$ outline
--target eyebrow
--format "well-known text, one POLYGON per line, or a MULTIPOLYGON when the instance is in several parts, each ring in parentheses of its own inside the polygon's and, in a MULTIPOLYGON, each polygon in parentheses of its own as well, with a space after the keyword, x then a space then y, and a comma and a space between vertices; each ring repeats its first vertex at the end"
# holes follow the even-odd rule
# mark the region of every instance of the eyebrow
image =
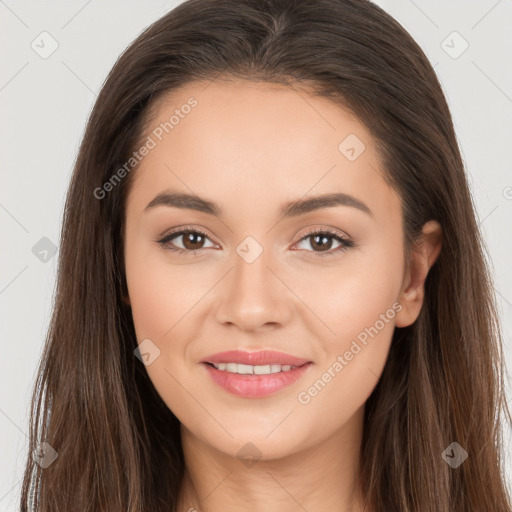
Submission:
MULTIPOLYGON (((373 213, 367 205, 358 199, 350 195, 343 193, 331 193, 312 197, 307 199, 301 199, 292 201, 282 206, 280 212, 280 217, 294 217, 324 208, 339 206, 346 206, 353 207, 360 210, 373 217, 373 213)), ((217 216, 222 216, 222 210, 216 203, 191 194, 166 191, 159 194, 146 206, 145 211, 150 210, 158 206, 163 206, 190 209, 217 216)))

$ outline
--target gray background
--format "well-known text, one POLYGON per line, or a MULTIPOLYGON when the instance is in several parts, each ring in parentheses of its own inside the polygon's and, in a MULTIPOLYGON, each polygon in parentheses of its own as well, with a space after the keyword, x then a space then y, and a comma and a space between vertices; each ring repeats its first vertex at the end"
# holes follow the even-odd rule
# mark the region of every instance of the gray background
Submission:
MULTIPOLYGON (((100 87, 119 54, 147 26, 180 2, 176 1, 26 1, 0 1, 0 70, 1 142, 0 234, 2 242, 0 285, 1 338, 0 383, 0 511, 17 511, 23 465, 27 450, 28 408, 36 369, 50 316, 56 269, 58 245, 64 199, 74 161, 86 120, 100 87), (39 55, 53 44, 59 44, 54 53, 44 59, 39 55)), ((506 362, 512 373, 512 288, 510 223, 512 211, 512 159, 511 155, 512 81, 511 51, 512 47, 512 0, 455 1, 379 0, 378 4, 394 17, 409 31, 426 53, 436 70, 450 106, 482 229, 493 264, 493 271, 503 328, 506 362)), ((505 432, 508 479, 512 474, 512 433, 508 428, 505 432)), ((510 404, 510 380, 507 376, 507 391, 510 404)))

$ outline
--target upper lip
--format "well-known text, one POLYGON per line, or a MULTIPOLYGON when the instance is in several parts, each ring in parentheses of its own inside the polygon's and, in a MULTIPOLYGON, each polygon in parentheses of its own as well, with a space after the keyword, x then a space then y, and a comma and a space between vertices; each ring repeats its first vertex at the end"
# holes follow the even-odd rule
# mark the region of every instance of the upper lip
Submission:
POLYGON ((301 366, 311 361, 291 355, 285 353, 269 350, 263 350, 254 352, 250 352, 237 350, 232 350, 213 354, 205 358, 200 362, 207 363, 234 363, 251 365, 255 366, 260 365, 265 365, 274 364, 296 366, 301 366))

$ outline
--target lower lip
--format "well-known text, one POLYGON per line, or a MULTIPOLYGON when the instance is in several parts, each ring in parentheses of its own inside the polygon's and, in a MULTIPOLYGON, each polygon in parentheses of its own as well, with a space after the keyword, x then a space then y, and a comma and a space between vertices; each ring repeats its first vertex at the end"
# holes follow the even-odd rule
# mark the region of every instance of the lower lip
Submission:
POLYGON ((235 395, 248 398, 259 398, 271 395, 292 384, 302 377, 312 363, 308 363, 285 372, 262 375, 247 374, 245 375, 219 370, 209 364, 203 363, 214 382, 229 392, 235 395))

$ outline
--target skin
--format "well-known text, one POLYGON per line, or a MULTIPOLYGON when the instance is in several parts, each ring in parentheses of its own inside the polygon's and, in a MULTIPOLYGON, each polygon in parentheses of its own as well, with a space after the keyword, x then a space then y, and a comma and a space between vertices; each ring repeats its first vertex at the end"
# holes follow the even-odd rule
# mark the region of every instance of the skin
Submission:
MULTIPOLYGON (((240 80, 227 83, 192 83, 174 91, 158 103, 146 136, 193 95, 199 104, 144 157, 136 171, 126 205, 124 254, 128 292, 138 343, 149 337, 161 353, 146 369, 158 393, 181 422, 186 477, 180 493, 180 511, 323 511, 358 512, 363 510, 359 486, 356 480, 365 403, 375 387, 386 363, 394 328, 410 325, 417 318, 424 298, 424 281, 441 248, 441 227, 433 220, 424 226, 424 244, 413 249, 411 266, 406 266, 400 196, 384 181, 373 138, 359 119, 330 101, 289 87, 240 80), (273 348, 314 362, 300 380, 268 398, 245 398, 232 395, 214 383, 200 362, 207 355, 231 349, 254 351, 273 348), (306 404, 298 401, 298 394, 308 390, 366 328, 371 326, 395 304, 401 307, 375 336, 306 404), (351 206, 332 206, 289 218, 279 218, 279 208, 288 201, 339 191, 354 196, 369 207, 373 216, 351 206), (166 190, 195 194, 218 204, 223 209, 220 216, 163 205, 144 210, 153 197, 166 190), (205 233, 207 238, 195 242, 197 256, 174 253, 156 242, 173 229, 188 225, 205 233), (309 228, 332 229, 356 245, 334 253, 341 243, 330 237, 324 249, 333 253, 326 257, 311 236, 304 238, 309 228), (367 147, 353 162, 346 158, 337 147, 349 134, 355 134, 367 147), (250 264, 235 251, 248 235, 254 238, 264 251, 250 264), (250 441, 262 457, 250 466, 238 454, 250 441)), ((184 236, 176 236, 168 245, 186 248, 184 236)))

